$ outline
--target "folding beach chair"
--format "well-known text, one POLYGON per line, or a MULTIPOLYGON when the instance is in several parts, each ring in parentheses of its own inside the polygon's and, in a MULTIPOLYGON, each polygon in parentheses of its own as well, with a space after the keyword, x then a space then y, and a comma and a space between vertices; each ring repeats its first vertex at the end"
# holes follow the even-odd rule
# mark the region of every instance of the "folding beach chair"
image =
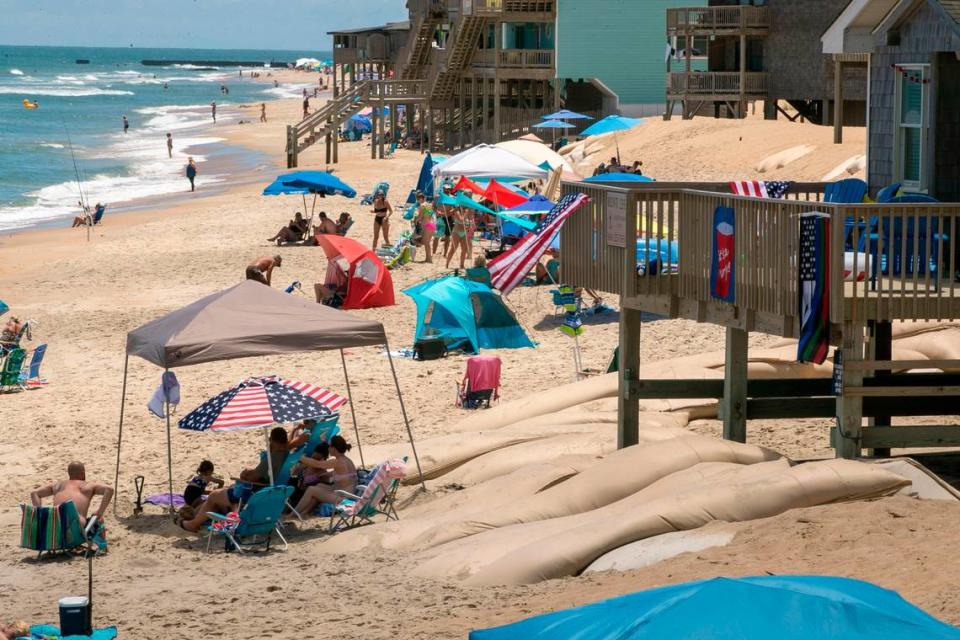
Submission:
POLYGON ((463 380, 457 388, 457 396, 456 405, 468 409, 475 409, 483 405, 489 409, 492 400, 497 400, 499 396, 500 379, 502 362, 498 356, 473 356, 468 358, 466 370, 463 380))
POLYGON ((280 518, 293 491, 293 486, 274 486, 262 489, 253 494, 247 504, 243 506, 235 518, 225 515, 212 512, 206 514, 214 521, 208 526, 207 545, 208 553, 214 536, 223 536, 228 541, 227 550, 234 549, 242 553, 244 546, 262 546, 268 552, 275 531, 286 549, 287 542, 277 527, 280 518))
POLYGON ((373 518, 378 515, 384 515, 387 520, 399 520, 394 503, 397 489, 406 472, 406 456, 401 460, 390 460, 376 466, 368 476, 365 485, 358 485, 356 494, 337 489, 336 494, 342 499, 334 508, 330 521, 329 532, 333 533, 368 524, 373 524, 373 518))
POLYGON ((0 370, 0 390, 8 391, 12 389, 25 389, 26 387, 22 384, 21 377, 23 365, 26 358, 26 350, 19 347, 14 347, 8 353, 4 362, 2 370, 0 370))
POLYGON ((388 182, 378 182, 370 193, 364 195, 361 200, 361 205, 372 205, 376 194, 378 191, 382 191, 386 198, 388 195, 390 186, 388 182))
POLYGON ((86 531, 81 525, 80 517, 75 505, 71 500, 55 507, 51 506, 36 507, 25 503, 20 505, 22 511, 20 546, 38 552, 38 558, 45 553, 51 554, 71 551, 93 541, 97 548, 96 553, 106 549, 106 542, 99 537, 99 527, 91 522, 86 531))
POLYGON ((29 366, 21 372, 20 380, 21 386, 35 386, 45 383, 40 377, 40 368, 47 348, 47 344, 41 344, 34 349, 29 366))
POLYGON ((348 232, 352 227, 356 221, 351 217, 349 217, 348 221, 343 227, 338 229, 337 234, 341 236, 347 236, 348 232))
POLYGON ((491 277, 490 270, 486 267, 470 267, 465 269, 465 275, 466 279, 484 284, 492 288, 491 277))
POLYGON ((569 285, 559 285, 558 289, 551 289, 552 302, 554 306, 554 316, 567 313, 575 313, 579 311, 580 301, 576 295, 575 288, 569 285))

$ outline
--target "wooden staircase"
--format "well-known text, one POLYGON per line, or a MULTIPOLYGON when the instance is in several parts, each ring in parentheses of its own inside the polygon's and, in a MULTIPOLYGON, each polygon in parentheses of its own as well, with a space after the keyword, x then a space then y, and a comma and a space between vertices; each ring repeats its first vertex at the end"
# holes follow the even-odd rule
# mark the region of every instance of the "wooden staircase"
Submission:
POLYGON ((327 134, 338 135, 341 124, 367 106, 371 85, 371 81, 363 81, 354 85, 337 98, 327 102, 319 109, 297 124, 287 126, 286 152, 288 169, 298 166, 298 154, 324 138, 327 134))
POLYGON ((443 19, 443 13, 433 10, 418 15, 416 23, 411 28, 411 40, 407 43, 408 57, 399 77, 404 80, 420 80, 425 79, 430 67, 434 36, 443 19))
POLYGON ((463 72, 470 63, 478 46, 479 39, 487 22, 485 18, 472 15, 461 15, 453 26, 448 44, 446 64, 442 66, 432 83, 431 92, 431 100, 435 102, 449 101, 453 98, 457 84, 463 72))

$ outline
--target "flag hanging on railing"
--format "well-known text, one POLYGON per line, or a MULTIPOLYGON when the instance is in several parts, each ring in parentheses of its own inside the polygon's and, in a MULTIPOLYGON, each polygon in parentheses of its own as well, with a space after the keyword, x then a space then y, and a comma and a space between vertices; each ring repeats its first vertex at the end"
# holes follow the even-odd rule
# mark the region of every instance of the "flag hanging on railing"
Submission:
POLYGON ((720 206, 715 209, 712 228, 713 232, 710 284, 712 297, 727 302, 733 303, 735 299, 736 262, 735 257, 735 220, 733 208, 720 206))
POLYGON ((776 199, 781 199, 793 184, 793 181, 764 181, 751 180, 747 181, 735 181, 730 183, 731 190, 735 195, 776 199))
POLYGON ((830 272, 829 256, 830 238, 830 215, 819 212, 809 212, 800 215, 799 268, 798 272, 799 282, 800 335, 797 358, 799 362, 823 363, 827 356, 829 348, 830 328, 829 308, 830 298, 829 292, 830 272))
POLYGON ((564 196, 537 225, 533 230, 507 251, 493 259, 488 266, 491 278, 492 287, 499 290, 503 295, 509 294, 525 277, 550 246, 565 221, 571 214, 588 201, 588 196, 578 193, 564 196))

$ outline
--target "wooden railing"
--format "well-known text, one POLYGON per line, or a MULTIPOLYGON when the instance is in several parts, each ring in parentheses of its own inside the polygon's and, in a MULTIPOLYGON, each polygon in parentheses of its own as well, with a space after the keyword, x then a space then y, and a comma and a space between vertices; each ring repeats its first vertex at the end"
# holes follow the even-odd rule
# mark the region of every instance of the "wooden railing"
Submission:
POLYGON ((386 80, 372 83, 369 93, 369 100, 382 100, 395 101, 405 99, 422 99, 427 97, 430 83, 429 80, 386 80))
POLYGON ((498 50, 490 49, 482 49, 475 52, 471 61, 472 66, 480 68, 495 68, 553 69, 555 53, 553 50, 509 49, 498 50))
MULTIPOLYGON (((668 77, 668 93, 672 95, 735 95, 741 93, 741 80, 739 72, 671 72, 668 77)), ((747 72, 745 76, 745 88, 744 93, 750 95, 767 94, 767 74, 762 72, 747 72)))
POLYGON ((960 204, 833 204, 820 202, 824 183, 794 184, 786 199, 759 199, 730 195, 728 185, 716 183, 649 183, 628 189, 584 183, 564 183, 564 192, 584 192, 591 202, 566 222, 561 233, 562 276, 567 283, 621 294, 623 305, 672 317, 681 317, 795 337, 799 328, 798 258, 800 214, 815 211, 830 215, 830 316, 833 323, 872 320, 951 320, 960 318, 960 284, 953 279, 958 267, 952 241, 960 230, 960 204), (710 280, 714 241, 714 212, 719 205, 733 208, 735 272, 732 304, 712 297, 710 280))
POLYGON ((485 15, 500 16, 504 14, 515 13, 533 14, 537 13, 546 14, 553 14, 555 10, 555 0, 450 0, 451 7, 455 6, 462 11, 464 15, 485 15))
POLYGON ((756 30, 769 28, 770 23, 768 9, 764 7, 740 6, 720 6, 718 7, 692 7, 667 9, 667 26, 668 34, 672 35, 698 31, 709 32, 721 30, 756 30))

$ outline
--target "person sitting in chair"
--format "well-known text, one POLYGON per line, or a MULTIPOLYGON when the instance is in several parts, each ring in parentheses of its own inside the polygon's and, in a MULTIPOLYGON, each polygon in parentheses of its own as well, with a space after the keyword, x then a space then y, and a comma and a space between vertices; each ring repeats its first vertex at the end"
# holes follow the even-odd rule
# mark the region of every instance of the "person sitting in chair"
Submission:
POLYGON ((353 224, 353 221, 348 212, 342 212, 339 217, 336 223, 337 235, 346 236, 348 231, 353 224))
POLYGON ((551 249, 547 253, 551 256, 545 266, 538 261, 535 268, 535 276, 537 284, 559 284, 560 280, 560 269, 559 252, 551 249))
POLYGON ((23 329, 23 325, 19 318, 12 316, 7 320, 2 331, 0 331, 0 355, 4 355, 14 348, 18 347, 23 329))
POLYGON ((296 212, 294 219, 289 221, 287 225, 283 227, 272 237, 267 239, 268 242, 275 242, 278 246, 284 243, 290 243, 302 240, 308 229, 308 225, 300 212, 296 212))
POLYGON ((338 231, 337 229, 337 225, 334 221, 329 219, 326 213, 322 211, 318 213, 319 219, 319 224, 313 226, 313 234, 323 234, 336 235, 338 231))
POLYGON ((349 279, 348 273, 349 265, 341 256, 328 261, 327 269, 324 283, 315 283, 314 288, 317 302, 328 306, 337 307, 341 306, 347 294, 349 279))
POLYGON ((309 514, 321 503, 337 504, 340 500, 335 490, 342 490, 352 493, 356 491, 357 477, 357 470, 353 462, 346 454, 352 448, 342 436, 337 435, 330 439, 329 450, 332 459, 320 460, 305 456, 301 458, 300 462, 304 467, 319 471, 331 471, 333 484, 316 484, 306 488, 302 497, 296 504, 295 511, 302 516, 309 514))
POLYGON ((176 523, 185 531, 198 532, 209 518, 207 514, 211 512, 225 514, 235 510, 241 502, 247 502, 255 491, 255 485, 269 485, 271 476, 276 479, 285 462, 288 454, 288 436, 284 427, 274 427, 270 433, 270 456, 263 456, 256 468, 245 469, 240 473, 239 482, 230 487, 212 491, 191 520, 176 518, 176 523))
POLYGON ((91 502, 94 496, 101 496, 100 504, 95 514, 98 520, 102 523, 104 514, 114 494, 114 489, 107 484, 86 481, 85 468, 82 463, 74 461, 69 463, 67 467, 67 479, 45 485, 34 490, 30 495, 31 503, 36 507, 41 507, 43 498, 53 497, 53 506, 58 506, 69 501, 73 502, 80 517, 81 525, 85 527, 91 502))

